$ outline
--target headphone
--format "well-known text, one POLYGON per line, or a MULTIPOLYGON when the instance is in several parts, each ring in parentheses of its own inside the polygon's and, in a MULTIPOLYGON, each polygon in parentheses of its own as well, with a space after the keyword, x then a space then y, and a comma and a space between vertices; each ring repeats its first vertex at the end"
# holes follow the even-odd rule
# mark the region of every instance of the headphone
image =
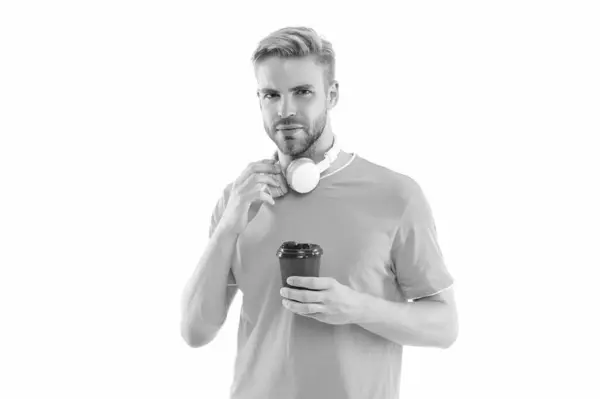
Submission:
MULTIPOLYGON (((314 190, 317 186, 321 178, 321 173, 330 167, 337 158, 341 150, 336 136, 334 134, 333 145, 325 154, 324 160, 316 164, 312 159, 305 157, 294 159, 287 167, 283 174, 290 188, 296 192, 301 194, 305 194, 314 190)), ((278 160, 278 153, 275 151, 274 159, 278 160)))

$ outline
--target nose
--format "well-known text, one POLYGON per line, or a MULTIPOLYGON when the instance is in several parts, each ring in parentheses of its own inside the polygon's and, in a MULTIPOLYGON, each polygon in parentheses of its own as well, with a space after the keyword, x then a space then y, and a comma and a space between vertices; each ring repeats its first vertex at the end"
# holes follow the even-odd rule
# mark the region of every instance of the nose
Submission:
POLYGON ((292 101, 290 100, 282 99, 282 100, 278 109, 278 116, 281 118, 286 118, 290 116, 294 116, 296 115, 296 111, 291 106, 292 101))

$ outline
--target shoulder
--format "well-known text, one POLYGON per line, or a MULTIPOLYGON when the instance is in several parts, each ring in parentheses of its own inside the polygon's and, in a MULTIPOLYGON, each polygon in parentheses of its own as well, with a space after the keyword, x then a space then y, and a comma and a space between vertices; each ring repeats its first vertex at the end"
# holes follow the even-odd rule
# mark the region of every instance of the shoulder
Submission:
POLYGON ((227 204, 233 188, 234 181, 232 181, 228 183, 222 188, 221 193, 216 202, 213 212, 213 216, 215 216, 219 214, 223 211, 227 204))
POLYGON ((420 197, 423 193, 421 187, 417 181, 412 176, 400 172, 357 155, 355 160, 357 169, 379 187, 383 189, 391 196, 401 200, 407 200, 414 197, 420 197))
POLYGON ((221 194, 217 200, 213 208, 210 219, 209 238, 213 233, 221 218, 226 208, 232 189, 234 183, 233 181, 229 183, 222 189, 221 194))

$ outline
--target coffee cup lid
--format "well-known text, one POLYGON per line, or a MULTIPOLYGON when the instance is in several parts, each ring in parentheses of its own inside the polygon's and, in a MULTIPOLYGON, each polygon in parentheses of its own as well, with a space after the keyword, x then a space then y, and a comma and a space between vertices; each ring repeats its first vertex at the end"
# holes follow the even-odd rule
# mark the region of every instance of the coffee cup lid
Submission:
POLYGON ((277 252, 277 256, 317 256, 323 254, 323 250, 318 244, 308 243, 301 243, 294 241, 285 241, 279 248, 277 252))

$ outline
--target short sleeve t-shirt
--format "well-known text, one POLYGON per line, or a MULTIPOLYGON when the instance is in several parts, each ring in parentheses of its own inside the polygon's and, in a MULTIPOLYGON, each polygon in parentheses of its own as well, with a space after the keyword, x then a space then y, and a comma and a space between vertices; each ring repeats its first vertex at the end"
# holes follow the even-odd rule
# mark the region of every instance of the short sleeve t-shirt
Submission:
MULTIPOLYGON (((275 205, 264 203, 237 240, 229 276, 229 285, 236 286, 243 294, 237 337, 237 351, 230 399, 398 399, 403 347, 356 324, 332 325, 293 313, 282 305, 280 290, 282 283, 277 250, 284 241, 292 241, 319 244, 323 249, 320 276, 329 277, 360 292, 395 302, 403 302, 436 294, 453 285, 453 279, 446 267, 438 242, 432 212, 420 187, 412 178, 379 165, 353 154, 351 160, 340 169, 322 177, 316 189, 306 195, 291 191, 275 200, 275 205)), ((229 183, 213 212, 210 230, 212 234, 227 203, 231 187, 229 183)))

